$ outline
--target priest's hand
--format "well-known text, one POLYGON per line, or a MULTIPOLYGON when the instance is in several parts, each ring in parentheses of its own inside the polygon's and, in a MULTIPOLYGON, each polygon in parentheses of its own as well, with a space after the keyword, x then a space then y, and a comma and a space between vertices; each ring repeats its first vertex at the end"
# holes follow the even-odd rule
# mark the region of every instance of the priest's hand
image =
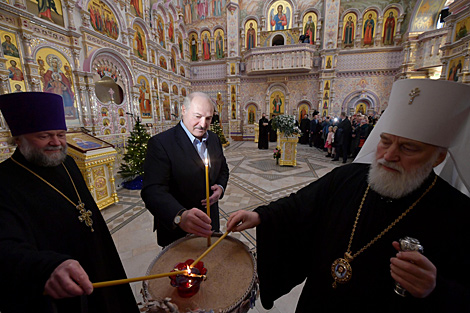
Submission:
POLYGON ((181 217, 181 221, 179 227, 186 232, 189 233, 204 237, 208 237, 212 235, 212 231, 211 220, 204 212, 197 208, 192 208, 192 209, 184 211, 181 217))
POLYGON ((46 282, 44 291, 48 295, 56 299, 72 297, 86 294, 88 295, 92 293, 93 289, 92 283, 90 281, 86 272, 76 260, 69 259, 63 262, 54 270, 49 278, 46 282))
POLYGON ((397 282, 413 296, 417 298, 425 298, 436 288, 436 281, 437 269, 431 261, 422 254, 417 251, 400 251, 400 245, 396 240, 392 244, 397 251, 399 251, 396 256, 390 259, 391 265, 391 277, 397 282))
POLYGON ((230 215, 227 224, 227 230, 229 231, 238 232, 242 231, 246 229, 255 227, 259 225, 261 221, 258 213, 250 211, 240 210, 230 215))

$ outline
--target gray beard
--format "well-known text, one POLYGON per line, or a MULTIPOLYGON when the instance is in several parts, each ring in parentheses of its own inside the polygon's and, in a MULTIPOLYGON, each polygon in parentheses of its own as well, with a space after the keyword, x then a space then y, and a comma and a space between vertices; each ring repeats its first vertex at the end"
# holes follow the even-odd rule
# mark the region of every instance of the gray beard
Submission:
POLYGON ((67 146, 63 147, 62 146, 56 147, 51 147, 40 149, 34 147, 25 139, 21 136, 20 141, 21 143, 19 147, 20 151, 27 161, 39 166, 44 167, 54 167, 60 165, 66 159, 67 153, 67 146), (43 152, 48 150, 60 150, 60 152, 49 156, 43 152))
POLYGON ((372 190, 373 190, 382 196, 394 199, 402 198, 419 188, 432 171, 434 162, 437 160, 438 154, 437 152, 426 164, 411 171, 406 171, 400 166, 392 162, 388 162, 383 159, 374 160, 370 168, 368 176, 368 182, 372 190), (388 167, 401 171, 398 173, 390 172, 381 167, 379 164, 383 164, 388 167))

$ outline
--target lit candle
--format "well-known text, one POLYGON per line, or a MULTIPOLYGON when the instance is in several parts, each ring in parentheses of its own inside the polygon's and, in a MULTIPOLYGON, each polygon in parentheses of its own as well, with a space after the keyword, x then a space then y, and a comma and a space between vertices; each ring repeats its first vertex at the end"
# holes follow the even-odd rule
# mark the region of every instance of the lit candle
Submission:
MULTIPOLYGON (((209 163, 207 157, 204 162, 205 164, 205 169, 206 187, 206 202, 207 214, 209 217, 210 219, 210 201, 209 199, 210 197, 209 173, 209 163)), ((207 242, 208 248, 211 244, 211 236, 209 236, 207 242)))

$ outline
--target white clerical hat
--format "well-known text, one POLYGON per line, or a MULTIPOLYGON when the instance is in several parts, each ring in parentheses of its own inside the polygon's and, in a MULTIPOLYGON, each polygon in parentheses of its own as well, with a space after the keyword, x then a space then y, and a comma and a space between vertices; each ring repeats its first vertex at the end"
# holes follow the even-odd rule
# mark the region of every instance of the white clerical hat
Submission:
POLYGON ((361 163, 371 163, 374 157, 377 145, 383 132, 442 147, 448 148, 448 155, 444 163, 435 169, 438 174, 454 186, 470 196, 470 164, 469 160, 470 154, 470 85, 441 80, 417 79, 397 80, 393 85, 388 106, 375 126, 354 162, 361 163))

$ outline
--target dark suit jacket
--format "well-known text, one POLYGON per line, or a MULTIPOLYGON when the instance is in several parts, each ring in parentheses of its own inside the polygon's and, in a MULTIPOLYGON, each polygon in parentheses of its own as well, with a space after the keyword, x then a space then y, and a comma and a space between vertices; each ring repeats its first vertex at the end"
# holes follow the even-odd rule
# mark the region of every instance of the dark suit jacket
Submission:
MULTIPOLYGON (((141 195, 146 207, 154 216, 154 227, 157 231, 158 245, 165 246, 187 234, 173 223, 174 218, 180 210, 196 207, 206 212, 206 208, 201 205, 201 200, 206 199, 205 166, 181 125, 179 124, 172 128, 151 138, 148 143, 148 148, 144 168, 144 177, 141 195)), ((220 141, 216 134, 209 131, 209 136, 206 143, 210 160, 209 181, 211 186, 215 184, 221 185, 225 190, 229 176, 229 171, 220 141)), ((212 229, 218 232, 220 227, 219 223, 218 202, 211 206, 210 215, 212 222, 212 229)))

